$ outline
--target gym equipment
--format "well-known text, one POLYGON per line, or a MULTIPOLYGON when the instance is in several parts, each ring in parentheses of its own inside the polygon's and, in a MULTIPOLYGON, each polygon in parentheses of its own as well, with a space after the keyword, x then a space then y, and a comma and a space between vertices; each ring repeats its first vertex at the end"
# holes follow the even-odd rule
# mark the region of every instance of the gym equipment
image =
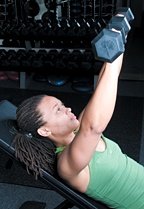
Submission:
MULTIPOLYGON (((50 186, 51 190, 53 190, 61 195, 64 199, 64 201, 54 209, 66 209, 71 208, 74 206, 78 207, 80 209, 109 209, 107 206, 97 201, 96 201, 81 193, 76 191, 68 186, 65 182, 56 175, 52 175, 47 172, 44 170, 42 170, 42 177, 39 177, 39 181, 40 180, 47 185, 50 186)), ((13 129, 17 127, 15 126, 16 112, 16 106, 6 100, 4 100, 0 102, 0 149, 9 156, 10 156, 10 159, 17 161, 16 157, 15 156, 15 150, 13 146, 12 147, 13 133, 13 129)), ((23 168, 23 164, 21 163, 21 164, 23 168)), ((33 207, 36 208, 36 206, 33 207)), ((7 166, 7 161, 6 164, 7 166)))
POLYGON ((118 8, 116 11, 116 14, 122 14, 126 17, 128 22, 132 21, 133 19, 134 21, 134 16, 130 8, 128 7, 120 7, 122 8, 118 8))
MULTIPOLYGON (((107 27, 107 28, 112 30, 113 28, 119 31, 120 31, 121 35, 122 33, 123 42, 126 43, 126 37, 127 35, 125 30, 124 27, 123 21, 121 21, 122 19, 118 17, 119 18, 112 19, 109 23, 107 27)), ((130 30, 130 27, 129 28, 130 30)))
POLYGON ((13 68, 14 71, 19 71, 19 67, 21 71, 28 71, 41 70, 44 72, 48 71, 48 73, 51 73, 51 71, 53 75, 55 71, 59 76, 61 73, 65 75, 65 72, 73 73, 83 71, 83 73, 87 73, 86 72, 90 73, 93 65, 95 61, 94 55, 91 48, 89 49, 84 50, 78 49, 72 49, 70 50, 65 48, 59 49, 43 49, 41 48, 36 50, 35 48, 30 48, 32 49, 27 50, 23 48, 17 48, 13 49, 8 49, 10 50, 2 49, 0 51, 0 63, 2 67, 6 70, 11 70, 8 68, 13 68))
POLYGON ((125 49, 124 45, 126 42, 127 35, 131 28, 129 23, 128 20, 133 20, 134 18, 130 9, 130 8, 126 9, 122 9, 114 16, 113 16, 109 22, 107 27, 105 28, 91 41, 92 47, 95 57, 102 61, 113 62, 119 55, 123 53, 125 49))
POLYGON ((133 20, 134 20, 134 16, 130 8, 125 7, 121 7, 123 8, 120 8, 116 11, 115 16, 112 17, 108 24, 108 28, 110 29, 115 28, 117 30, 121 31, 123 38, 125 44, 127 40, 126 40, 128 32, 130 31, 131 27, 129 23, 130 22, 133 20))
POLYGON ((111 18, 111 21, 110 19, 108 26, 109 24, 109 28, 112 28, 110 29, 115 28, 117 30, 121 31, 121 29, 123 29, 122 33, 124 30, 124 34, 126 37, 129 31, 130 31, 131 27, 128 21, 127 22, 127 18, 124 16, 122 16, 119 14, 111 18))
POLYGON ((67 83, 69 79, 69 76, 59 75, 49 75, 47 81, 48 79, 48 83, 54 86, 61 86, 67 83))
POLYGON ((74 91, 83 92, 89 92, 89 93, 93 91, 93 76, 89 76, 87 75, 85 76, 77 76, 73 77, 72 82, 72 86, 71 86, 74 91))
POLYGON ((44 13, 47 12, 47 8, 46 8, 44 0, 36 0, 37 4, 38 2, 39 8, 39 12, 35 17, 34 16, 35 20, 39 20, 40 19, 41 20, 44 13))
POLYGON ((105 28, 92 40, 91 45, 92 43, 92 48, 94 52, 95 58, 97 58, 99 60, 112 63, 119 55, 123 53, 125 49, 124 46, 122 35, 120 32, 113 31, 105 28))
POLYGON ((24 4, 24 9, 26 18, 32 17, 36 20, 41 20, 43 15, 49 10, 46 7, 44 0, 28 0, 30 1, 26 1, 24 4))

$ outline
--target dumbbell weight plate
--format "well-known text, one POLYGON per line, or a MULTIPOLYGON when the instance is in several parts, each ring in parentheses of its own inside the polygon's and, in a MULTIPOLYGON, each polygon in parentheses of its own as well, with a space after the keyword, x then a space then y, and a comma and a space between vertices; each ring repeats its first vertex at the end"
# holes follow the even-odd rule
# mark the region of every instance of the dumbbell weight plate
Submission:
POLYGON ((128 7, 120 7, 122 8, 118 8, 116 12, 116 14, 123 14, 127 19, 129 23, 131 21, 134 20, 134 16, 130 8, 128 7))
POLYGON ((124 52, 124 45, 122 35, 120 32, 118 32, 107 29, 104 28, 91 42, 93 51, 95 56, 95 58, 99 59, 99 60, 112 63, 118 56, 124 52))
POLYGON ((123 24, 119 22, 119 24, 118 24, 115 22, 111 23, 110 22, 107 26, 108 29, 114 29, 120 31, 122 35, 123 41, 125 44, 126 42, 126 38, 127 36, 123 27, 123 24))
POLYGON ((118 24, 116 25, 122 24, 126 35, 127 33, 128 35, 129 30, 130 32, 131 27, 129 23, 126 18, 127 17, 116 15, 118 16, 113 16, 109 22, 109 24, 118 24))

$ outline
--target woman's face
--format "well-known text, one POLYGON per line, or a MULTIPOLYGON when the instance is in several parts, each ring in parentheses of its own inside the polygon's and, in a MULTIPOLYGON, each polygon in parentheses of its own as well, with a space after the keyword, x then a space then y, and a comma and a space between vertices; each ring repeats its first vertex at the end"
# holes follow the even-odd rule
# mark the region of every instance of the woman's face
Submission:
MULTIPOLYGON (((79 127, 79 122, 76 117, 71 111, 71 108, 65 107, 63 103, 58 99, 54 97, 50 96, 45 96, 42 100, 38 107, 38 109, 42 115, 44 121, 46 122, 44 126, 42 127, 49 133, 49 137, 51 137, 51 136, 55 138, 59 137, 63 137, 71 133, 77 128, 79 127)), ((40 135, 42 135, 41 132, 40 135)))

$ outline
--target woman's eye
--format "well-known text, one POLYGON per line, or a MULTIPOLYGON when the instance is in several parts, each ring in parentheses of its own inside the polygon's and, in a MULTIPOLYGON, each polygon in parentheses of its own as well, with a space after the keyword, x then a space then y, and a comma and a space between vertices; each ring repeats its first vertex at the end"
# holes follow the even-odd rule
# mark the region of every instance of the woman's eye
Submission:
POLYGON ((63 103, 57 108, 57 112, 63 111, 61 110, 65 107, 63 103))

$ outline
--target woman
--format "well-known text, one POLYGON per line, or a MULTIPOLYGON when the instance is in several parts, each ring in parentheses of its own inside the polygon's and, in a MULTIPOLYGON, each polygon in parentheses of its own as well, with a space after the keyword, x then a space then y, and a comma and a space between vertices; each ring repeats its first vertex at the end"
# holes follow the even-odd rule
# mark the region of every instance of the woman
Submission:
POLYGON ((122 53, 113 63, 105 63, 102 68, 99 77, 96 88, 90 100, 80 116, 79 121, 69 108, 65 107, 61 101, 54 97, 43 95, 33 97, 26 100, 20 105, 17 111, 17 121, 19 129, 14 141, 17 157, 26 164, 29 169, 34 171, 37 177, 39 173, 39 168, 43 168, 49 171, 54 171, 56 165, 59 176, 65 180, 72 187, 83 193, 97 200, 99 200, 107 204, 110 208, 127 209, 144 209, 144 168, 139 164, 122 153, 121 150, 117 144, 103 136, 103 132, 107 126, 112 116, 116 101, 118 80, 122 65, 123 55, 122 53))

